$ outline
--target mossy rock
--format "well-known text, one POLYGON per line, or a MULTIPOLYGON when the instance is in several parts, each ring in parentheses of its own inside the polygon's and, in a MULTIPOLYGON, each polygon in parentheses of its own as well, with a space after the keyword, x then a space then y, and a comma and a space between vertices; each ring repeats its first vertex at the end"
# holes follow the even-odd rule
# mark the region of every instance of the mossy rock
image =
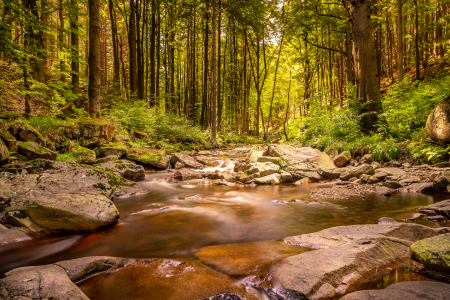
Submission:
POLYGON ((18 136, 21 140, 29 142, 36 142, 40 144, 44 143, 44 139, 40 132, 28 124, 22 122, 22 123, 19 128, 18 136))
POLYGON ((161 169, 166 169, 169 164, 169 158, 164 150, 151 149, 135 147, 129 150, 126 156, 129 160, 135 161, 144 164, 150 165, 156 168, 161 169))
POLYGON ((82 164, 91 164, 95 163, 96 159, 96 155, 94 151, 80 146, 79 146, 72 150, 72 152, 77 159, 78 162, 82 164))
POLYGON ((9 157, 9 152, 7 147, 3 141, 4 140, 0 139, 0 163, 8 159, 9 157))
POLYGON ((38 143, 34 142, 19 142, 18 147, 18 152, 26 157, 30 160, 33 159, 37 159, 39 158, 52 160, 56 160, 57 156, 57 153, 53 151, 39 145, 38 143))
POLYGON ((17 145, 18 143, 15 137, 11 135, 8 131, 4 130, 0 130, 0 139, 4 141, 5 144, 9 151, 10 152, 17 152, 17 145))
POLYGON ((411 268, 413 271, 425 274, 429 276, 450 281, 450 233, 448 233, 418 241, 410 247, 411 261, 411 268))
POLYGON ((99 152, 101 157, 105 157, 113 155, 120 157, 124 156, 127 152, 127 148, 123 145, 119 144, 107 144, 100 147, 99 152))
POLYGON ((93 138, 95 137, 104 139, 111 143, 115 133, 115 124, 109 122, 104 120, 96 119, 89 119, 80 125, 80 132, 83 137, 87 139, 93 138))

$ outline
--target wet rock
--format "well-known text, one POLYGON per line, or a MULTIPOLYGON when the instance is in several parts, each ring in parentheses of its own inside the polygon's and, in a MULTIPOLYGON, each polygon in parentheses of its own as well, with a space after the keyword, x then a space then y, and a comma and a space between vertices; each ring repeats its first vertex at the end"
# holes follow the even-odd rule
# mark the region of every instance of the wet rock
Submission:
POLYGON ((96 164, 95 167, 101 169, 113 172, 118 175, 128 180, 134 181, 136 182, 145 180, 145 174, 144 167, 127 160, 116 160, 114 161, 110 161, 100 164, 96 164))
POLYGON ((267 176, 276 173, 280 171, 280 166, 272 163, 253 163, 249 165, 248 171, 250 174, 254 174, 259 173, 261 177, 267 176))
POLYGON ((350 152, 346 151, 344 151, 336 157, 334 158, 334 162, 337 167, 340 168, 345 166, 345 165, 349 163, 352 157, 350 152))
POLYGON ((327 179, 337 179, 340 177, 340 173, 335 171, 339 169, 337 169, 328 167, 320 167, 317 172, 318 174, 327 179))
POLYGON ((371 163, 371 167, 372 166, 374 170, 380 169, 381 167, 380 163, 379 163, 375 161, 371 163))
POLYGON ((254 179, 253 182, 260 185, 279 185, 281 182, 281 175, 276 173, 270 175, 254 179))
POLYGON ((450 113, 449 115, 450 109, 450 97, 446 97, 448 98, 443 99, 431 113, 428 118, 426 124, 427 132, 430 138, 436 141, 441 141, 445 142, 450 141, 450 113))
POLYGON ((129 149, 126 155, 127 159, 151 166, 158 169, 167 169, 169 165, 170 158, 164 150, 151 149, 135 147, 130 149, 129 149))
POLYGON ((185 168, 181 168, 176 171, 173 176, 172 179, 176 181, 184 181, 197 179, 201 179, 203 178, 202 174, 194 171, 190 169, 185 168))
POLYGON ((372 154, 366 154, 361 158, 360 163, 363 164, 372 164, 370 163, 374 162, 374 155, 372 154))
POLYGON ((64 261, 53 264, 64 269, 71 281, 76 282, 84 279, 97 273, 104 272, 108 270, 112 270, 124 267, 125 264, 129 261, 128 259, 112 257, 104 256, 94 256, 90 257, 87 257, 64 261))
POLYGON ((15 137, 11 135, 8 131, 4 130, 0 130, 0 140, 4 140, 3 141, 7 148, 9 152, 17 152, 17 148, 18 142, 15 137))
POLYGON ((8 149, 4 143, 2 139, 0 139, 0 163, 1 163, 9 158, 9 153, 8 149))
POLYGON ((421 180, 421 178, 417 176, 404 176, 406 177, 402 177, 402 178, 399 182, 402 186, 406 186, 415 183, 419 183, 421 180))
POLYGON ((216 167, 220 165, 220 162, 216 159, 215 158, 202 155, 198 155, 200 156, 195 156, 195 159, 204 165, 214 167, 216 167))
POLYGON ((197 154, 200 156, 209 156, 214 155, 214 153, 208 150, 201 150, 203 151, 199 151, 197 154))
POLYGON ((224 181, 227 182, 233 183, 237 181, 239 177, 239 175, 231 172, 221 172, 218 177, 224 181))
POLYGON ((72 150, 72 152, 77 159, 78 162, 82 164, 91 164, 95 163, 96 157, 96 155, 94 151, 80 146, 72 150))
POLYGON ((372 175, 373 173, 373 167, 370 165, 364 164, 360 166, 349 170, 345 172, 340 175, 340 179, 343 181, 347 181, 351 178, 354 177, 359 177, 364 174, 372 175))
POLYGON ((300 185, 307 184, 313 182, 309 179, 311 178, 306 178, 308 177, 301 179, 295 182, 294 184, 296 185, 300 185))
POLYGON ((32 221, 30 217, 24 213, 17 211, 8 211, 2 221, 4 224, 8 224, 8 226, 15 226, 12 228, 18 228, 23 231, 26 232, 32 236, 44 236, 52 233, 48 230, 39 225, 32 221))
POLYGON ((200 299, 201 300, 244 300, 244 298, 242 298, 236 295, 228 294, 222 294, 224 293, 220 294, 204 298, 200 299))
POLYGON ((38 144, 34 142, 19 142, 18 147, 18 152, 26 157, 30 160, 41 158, 42 159, 56 160, 57 156, 57 153, 41 146, 38 144))
POLYGON ((28 236, 28 235, 21 231, 17 229, 10 229, 0 224, 0 245, 5 245, 11 243, 23 241, 32 239, 28 236))
POLYGON ((424 274, 431 277, 440 279, 450 281, 450 233, 447 233, 419 241, 410 246, 410 251, 411 255, 410 266, 413 271, 424 274))
MULTIPOLYGON (((291 146, 287 145, 270 145, 268 150, 269 154, 273 157, 277 157, 283 160, 289 166, 301 171, 317 171, 319 167, 325 167, 336 168, 333 162, 327 154, 315 149, 308 147, 295 148, 291 146)), ((281 165, 283 163, 278 163, 281 165)))
POLYGON ((184 168, 186 168, 202 169, 203 165, 199 162, 195 160, 192 156, 180 153, 174 153, 176 154, 172 154, 170 161, 173 164, 171 165, 175 165, 178 161, 184 168))
POLYGON ((320 291, 330 290, 329 285, 334 288, 334 297, 341 295, 358 284, 358 280, 364 277, 379 268, 409 256, 409 246, 419 240, 438 235, 441 231, 417 224, 401 223, 388 223, 388 224, 344 226, 331 228, 314 233, 291 237, 282 240, 286 243, 320 250, 312 251, 282 259, 279 263, 275 264, 270 270, 275 284, 279 284, 287 289, 301 292, 311 299, 316 298, 320 291))
POLYGON ((433 189, 437 191, 438 192, 448 192, 448 187, 450 184, 450 172, 446 171, 445 171, 443 172, 442 172, 433 179, 433 189))
POLYGON ((124 156, 127 152, 127 150, 125 146, 120 144, 104 144, 106 145, 102 145, 99 150, 100 154, 99 156, 101 157, 105 157, 113 155, 116 156, 120 157, 124 156))
POLYGON ((407 175, 407 174, 404 170, 397 168, 389 167, 385 167, 383 168, 377 169, 375 173, 385 173, 389 176, 396 176, 407 175))
POLYGON ((368 290, 353 292, 339 299, 342 300, 371 300, 375 299, 380 300, 402 300, 406 299, 411 300, 422 300, 427 299, 431 300, 440 299, 449 299, 448 295, 450 294, 450 284, 427 281, 411 281, 409 282, 403 282, 394 284, 382 290, 368 290))
POLYGON ((326 153, 327 154, 333 159, 339 155, 338 150, 335 149, 335 148, 331 148, 327 150, 326 153))
POLYGON ((403 188, 402 191, 404 191, 414 193, 432 193, 436 192, 433 187, 433 183, 431 182, 424 182, 422 183, 415 183, 403 188))
POLYGON ((402 186, 399 182, 395 181, 388 181, 384 183, 384 187, 385 185, 386 187, 394 189, 401 188, 402 186))
POLYGON ((290 183, 294 181, 293 177, 290 173, 284 172, 280 174, 281 179, 281 183, 290 183))
POLYGON ((391 218, 385 217, 383 217, 378 220, 378 224, 396 223, 398 223, 398 222, 391 218))
POLYGON ((450 220, 450 200, 444 200, 431 205, 426 206, 419 209, 418 211, 425 214, 430 216, 434 215, 438 215, 443 217, 447 220, 450 220))
POLYGON ((4 278, 0 280, 0 293, 3 299, 44 299, 67 300, 90 300, 69 278, 63 268, 55 265, 45 265, 47 266, 26 267, 15 269, 6 273, 4 278))
MULTIPOLYGON (((119 218, 119 213, 112 201, 103 195, 99 195, 83 193, 73 194, 64 193, 42 196, 44 195, 37 196, 30 193, 19 198, 12 198, 5 210, 7 213, 11 211, 17 211, 29 217, 37 225, 51 232, 90 232, 95 231, 102 227, 112 224, 119 218)), ((9 222, 8 218, 3 222, 9 222)))

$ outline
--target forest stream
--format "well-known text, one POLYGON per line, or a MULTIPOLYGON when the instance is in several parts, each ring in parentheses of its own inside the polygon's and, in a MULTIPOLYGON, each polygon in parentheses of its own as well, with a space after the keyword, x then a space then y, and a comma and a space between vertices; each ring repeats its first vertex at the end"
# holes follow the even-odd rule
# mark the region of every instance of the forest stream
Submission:
MULTIPOLYGON (((219 186, 208 184, 208 180, 201 180, 176 183, 169 182, 173 172, 146 173, 145 181, 138 184, 150 192, 145 195, 116 199, 114 203, 120 212, 120 219, 114 224, 91 234, 57 235, 44 237, 37 240, 15 243, 2 247, 0 251, 0 274, 21 266, 39 265, 88 256, 108 256, 132 258, 162 258, 189 262, 184 271, 201 266, 210 270, 206 272, 220 273, 227 285, 233 286, 256 278, 263 282, 270 281, 269 266, 282 258, 312 250, 279 242, 280 238, 314 232, 333 227, 360 224, 376 224, 381 217, 389 217, 399 221, 407 219, 415 212, 417 207, 429 205, 444 199, 443 196, 401 193, 386 196, 374 194, 363 199, 355 198, 312 200, 310 190, 331 188, 331 183, 320 183, 300 185, 288 184, 260 186, 219 186)), ((126 268, 110 274, 97 276, 77 284, 90 299, 165 299, 198 298, 217 291, 217 285, 221 284, 216 275, 204 275, 205 270, 200 277, 183 276, 172 282, 166 282, 171 272, 158 277, 151 268, 126 268)), ((424 280, 424 276, 410 274, 407 266, 403 263, 393 273, 383 269, 360 285, 363 289, 382 288, 399 281, 424 280)), ((417 223, 432 227, 437 227, 446 225, 421 219, 417 223)), ((222 167, 229 168, 233 161, 229 158, 221 162, 222 167)), ((255 298, 266 299, 255 291, 255 298)))

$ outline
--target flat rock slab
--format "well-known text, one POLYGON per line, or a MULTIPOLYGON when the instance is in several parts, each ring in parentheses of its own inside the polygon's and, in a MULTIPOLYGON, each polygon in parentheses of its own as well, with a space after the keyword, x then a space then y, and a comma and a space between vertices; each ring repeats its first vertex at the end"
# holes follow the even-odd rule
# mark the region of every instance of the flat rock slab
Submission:
POLYGON ((446 220, 450 220, 450 200, 444 200, 431 205, 426 206, 419 209, 419 212, 423 213, 429 216, 435 215, 444 217, 446 220))
POLYGON ((389 224, 343 226, 327 229, 319 232, 286 238, 284 242, 294 245, 311 248, 320 250, 307 252, 286 258, 282 260, 271 268, 271 273, 275 283, 279 284, 286 289, 300 292, 313 299, 336 298, 355 286, 365 276, 376 269, 408 257, 410 244, 422 239, 435 236, 442 232, 422 225, 401 223, 388 223, 389 224))
POLYGON ((386 168, 380 168, 375 170, 376 173, 385 173, 389 176, 399 176, 408 174, 403 170, 398 168, 388 167, 384 167, 386 168))
POLYGON ((291 168, 302 171, 317 171, 319 167, 323 167, 336 168, 336 167, 333 161, 327 154, 320 151, 320 150, 307 147, 295 148, 289 145, 270 145, 268 151, 269 155, 273 157, 278 157, 285 161, 291 168))
POLYGON ((410 248, 411 257, 410 264, 411 269, 415 272, 421 273, 432 277, 445 280, 450 282, 450 234, 443 234, 437 236, 419 241, 413 244, 410 248))
POLYGON ((16 229, 10 229, 0 224, 0 245, 5 245, 11 243, 23 241, 32 239, 28 236, 28 235, 21 231, 16 229))
POLYGON ((382 290, 368 290, 351 293, 339 299, 341 300, 374 300, 372 299, 382 300, 450 300, 450 284, 426 281, 411 281, 409 282, 403 282, 392 285, 382 290))

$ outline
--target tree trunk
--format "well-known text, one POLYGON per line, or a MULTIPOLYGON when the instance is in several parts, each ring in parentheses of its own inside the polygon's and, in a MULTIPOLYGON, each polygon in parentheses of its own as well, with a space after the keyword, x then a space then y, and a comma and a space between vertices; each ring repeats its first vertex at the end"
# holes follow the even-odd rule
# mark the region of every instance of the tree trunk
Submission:
POLYGON ((114 9, 114 5, 112 0, 109 0, 108 4, 109 8, 111 27, 112 38, 113 50, 113 55, 114 77, 114 82, 113 84, 115 89, 121 88, 120 87, 120 64, 118 50, 118 39, 117 26, 115 13, 114 9))
POLYGON ((372 30, 370 15, 370 6, 368 0, 352 0, 350 3, 350 12, 352 20, 353 36, 353 52, 356 80, 356 84, 358 111, 360 118, 360 125, 363 131, 367 133, 375 129, 378 118, 378 114, 382 113, 382 108, 380 96, 378 75, 376 61, 375 53, 373 45, 372 30))
POLYGON ((128 38, 129 48, 129 70, 130 90, 132 94, 137 92, 137 68, 136 45, 136 31, 135 8, 135 0, 130 0, 130 9, 129 32, 128 38))
MULTIPOLYGON (((286 108, 285 119, 283 123, 283 128, 286 142, 287 141, 289 141, 286 130, 286 125, 288 118, 290 102, 290 93, 291 89, 292 75, 292 70, 290 67, 290 76, 289 80, 288 97, 287 106, 286 108)), ((295 109, 295 105, 294 103, 294 107, 295 109)), ((295 116, 295 113, 294 114, 295 116)))
POLYGON ((152 0, 152 10, 151 23, 150 46, 150 105, 151 107, 155 106, 156 103, 155 98, 156 91, 155 64, 155 52, 156 40, 155 42, 156 34, 156 10, 157 3, 156 5, 156 0, 152 0))
POLYGON ((208 72, 208 47, 209 41, 208 43, 209 29, 209 16, 208 7, 206 7, 204 15, 205 20, 204 39, 204 58, 203 63, 204 67, 203 74, 203 81, 202 102, 201 115, 201 119, 200 123, 204 131, 207 127, 207 118, 206 114, 207 110, 207 102, 208 72))
POLYGON ((58 34, 59 46, 60 66, 60 80, 64 82, 65 82, 65 63, 63 54, 64 48, 64 26, 63 5, 63 0, 59 0, 59 4, 58 8, 59 14, 59 27, 58 34))
POLYGON ((100 118, 100 88, 101 84, 100 53, 100 0, 89 0, 89 85, 88 89, 89 105, 89 115, 93 118, 100 118))
POLYGON ((415 8, 415 54, 416 74, 416 80, 420 80, 420 61, 419 42, 419 28, 418 9, 417 0, 413 0, 413 1, 415 8))
MULTIPOLYGON (((71 14, 70 18, 71 36, 71 56, 72 78, 72 83, 73 93, 78 97, 79 89, 79 47, 78 24, 78 5, 76 0, 71 0, 71 14)), ((82 107, 82 103, 79 100, 82 98, 77 98, 77 107, 82 107)))
POLYGON ((403 37, 402 30, 403 26, 402 17, 403 16, 402 11, 402 0, 397 0, 398 20, 397 34, 398 54, 398 80, 399 82, 403 80, 403 37))
MULTIPOLYGON (((216 27, 216 15, 215 0, 212 0, 212 8, 211 43, 211 99, 211 104, 210 106, 211 110, 210 114, 211 118, 211 128, 210 132, 213 148, 217 148, 218 146, 216 138, 216 130, 217 132, 216 123, 216 84, 217 86, 216 79, 216 31, 215 33, 216 27)), ((219 37, 220 40, 220 34, 219 37)))

